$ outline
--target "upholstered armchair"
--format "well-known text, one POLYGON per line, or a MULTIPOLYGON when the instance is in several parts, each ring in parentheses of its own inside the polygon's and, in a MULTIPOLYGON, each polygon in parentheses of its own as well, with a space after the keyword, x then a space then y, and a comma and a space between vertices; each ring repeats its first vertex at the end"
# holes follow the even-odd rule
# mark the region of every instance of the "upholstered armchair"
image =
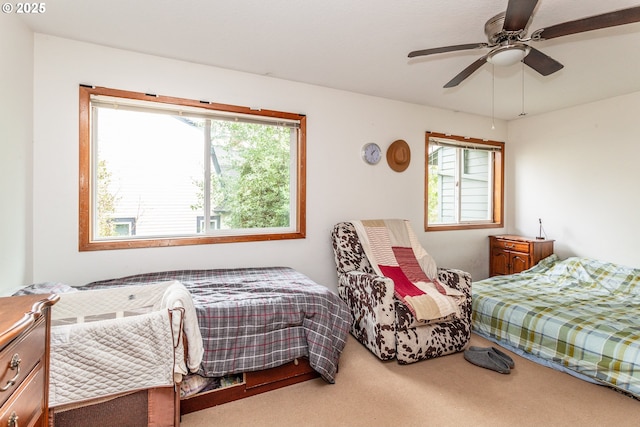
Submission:
POLYGON ((380 359, 385 360, 396 358, 399 363, 406 364, 462 351, 470 339, 471 321, 471 274, 458 270, 441 268, 437 268, 437 278, 442 283, 465 294, 466 299, 460 308, 461 317, 439 323, 419 323, 407 306, 394 295, 394 280, 377 274, 366 255, 353 223, 349 222, 342 222, 335 225, 331 235, 338 277, 338 295, 349 305, 353 318, 351 334, 380 359))

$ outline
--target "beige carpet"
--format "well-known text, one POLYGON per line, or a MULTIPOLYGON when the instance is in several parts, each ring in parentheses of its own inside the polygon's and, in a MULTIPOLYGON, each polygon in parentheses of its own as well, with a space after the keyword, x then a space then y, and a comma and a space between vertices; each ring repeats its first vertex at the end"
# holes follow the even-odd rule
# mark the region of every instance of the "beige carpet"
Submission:
MULTIPOLYGON (((584 382, 569 375, 544 367, 512 354, 516 364, 510 375, 505 375, 469 364, 460 353, 409 365, 398 365, 396 361, 384 362, 378 360, 350 336, 340 362, 340 369, 334 385, 326 384, 320 378, 183 416, 181 427, 221 426, 495 426, 640 426, 640 402, 608 388, 584 382)), ((488 346, 492 343, 473 334, 471 345, 488 346)))

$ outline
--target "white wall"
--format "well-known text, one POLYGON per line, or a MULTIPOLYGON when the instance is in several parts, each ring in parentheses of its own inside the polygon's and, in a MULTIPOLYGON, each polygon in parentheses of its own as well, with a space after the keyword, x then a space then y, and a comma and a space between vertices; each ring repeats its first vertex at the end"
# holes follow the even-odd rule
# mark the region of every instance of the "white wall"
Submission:
POLYGON ((533 236, 538 233, 538 217, 542 218, 544 228, 549 238, 555 239, 556 253, 562 258, 575 255, 601 259, 640 268, 640 252, 638 248, 640 233, 639 161, 640 157, 640 92, 622 96, 547 114, 508 122, 508 170, 507 179, 510 183, 508 212, 512 231, 533 236))
POLYGON ((285 265, 298 269, 318 282, 335 289, 336 278, 329 233, 334 223, 355 218, 400 217, 411 220, 424 245, 440 265, 464 269, 478 279, 488 275, 488 235, 502 230, 423 233, 424 167, 424 132, 428 130, 505 141, 506 123, 496 122, 496 130, 491 130, 491 119, 403 103, 346 92, 119 50, 37 34, 35 38, 34 189, 34 282, 57 281, 73 284, 137 273, 171 269, 285 265), (298 240, 78 253, 78 87, 80 83, 232 104, 303 113, 308 116, 307 155, 307 239, 298 240), (367 142, 376 142, 386 149, 395 139, 406 139, 412 150, 412 163, 405 173, 395 173, 383 161, 373 168, 360 160, 360 148, 367 142))
POLYGON ((32 189, 33 91, 33 34, 16 16, 3 14, 0 27, 0 134, 0 226, 0 293, 10 293, 25 283, 30 283, 32 279, 31 227, 32 219, 32 189))

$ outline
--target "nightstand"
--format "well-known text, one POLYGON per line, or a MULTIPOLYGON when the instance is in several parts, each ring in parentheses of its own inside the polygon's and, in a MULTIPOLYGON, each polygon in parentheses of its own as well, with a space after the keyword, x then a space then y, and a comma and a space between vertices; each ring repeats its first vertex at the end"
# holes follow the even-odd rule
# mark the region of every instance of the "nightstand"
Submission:
POLYGON ((553 250, 554 240, 529 238, 515 235, 501 235, 499 236, 489 236, 490 242, 490 276, 513 274, 521 272, 534 266, 541 260, 553 254, 553 250))
POLYGON ((0 298, 0 426, 16 427, 21 426, 39 426, 46 427, 48 423, 48 387, 50 307, 58 301, 59 297, 53 293, 52 295, 32 295, 0 298))

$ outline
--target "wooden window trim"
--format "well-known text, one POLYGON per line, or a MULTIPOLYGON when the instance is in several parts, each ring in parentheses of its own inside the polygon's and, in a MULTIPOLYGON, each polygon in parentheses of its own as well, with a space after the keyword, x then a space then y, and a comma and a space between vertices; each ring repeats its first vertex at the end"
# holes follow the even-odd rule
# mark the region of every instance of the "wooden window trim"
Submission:
POLYGON ((301 239, 306 237, 306 115, 262 109, 258 110, 246 107, 200 101, 99 87, 80 85, 79 92, 79 251, 85 251, 161 247, 241 242, 301 239), (101 95, 164 103, 173 105, 194 107, 240 114, 299 120, 299 128, 297 146, 297 189, 296 230, 292 232, 257 234, 214 236, 198 236, 155 238, 114 239, 106 241, 92 241, 91 200, 91 134, 90 111, 91 95, 101 95))
POLYGON ((445 231, 458 230, 481 229, 500 228, 504 227, 504 186, 505 146, 504 142, 480 139, 427 131, 425 135, 425 182, 424 205, 424 227, 425 231, 445 231), (428 172, 429 168, 429 141, 431 137, 457 141, 496 146, 500 147, 502 151, 496 151, 494 158, 493 191, 493 215, 492 222, 488 223, 460 224, 430 225, 428 222, 428 198, 429 190, 428 186, 429 178, 428 172))

